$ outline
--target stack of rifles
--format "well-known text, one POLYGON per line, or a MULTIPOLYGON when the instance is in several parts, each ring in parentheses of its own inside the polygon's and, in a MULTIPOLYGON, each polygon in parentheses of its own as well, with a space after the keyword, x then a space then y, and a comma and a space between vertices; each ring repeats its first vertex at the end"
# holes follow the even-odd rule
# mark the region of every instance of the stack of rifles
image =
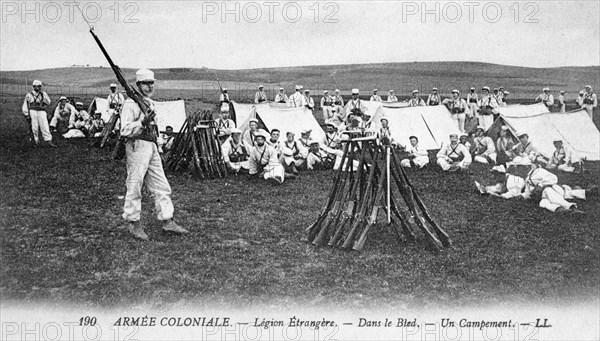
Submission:
POLYGON ((359 251, 363 249, 369 233, 377 223, 378 216, 386 214, 385 225, 402 242, 417 240, 418 236, 422 235, 432 250, 436 252, 452 244, 449 236, 434 220, 409 180, 400 164, 398 157, 394 154, 390 146, 378 143, 375 137, 364 137, 354 137, 345 141, 342 163, 336 174, 333 187, 330 191, 328 201, 318 219, 307 229, 308 241, 316 245, 327 245, 343 249, 359 251))
POLYGON ((221 146, 217 137, 217 129, 216 124, 212 119, 212 113, 209 111, 201 111, 188 116, 178 135, 174 140, 172 148, 166 156, 166 164, 169 169, 176 172, 188 172, 202 179, 210 179, 226 177, 227 172, 222 155, 221 146))

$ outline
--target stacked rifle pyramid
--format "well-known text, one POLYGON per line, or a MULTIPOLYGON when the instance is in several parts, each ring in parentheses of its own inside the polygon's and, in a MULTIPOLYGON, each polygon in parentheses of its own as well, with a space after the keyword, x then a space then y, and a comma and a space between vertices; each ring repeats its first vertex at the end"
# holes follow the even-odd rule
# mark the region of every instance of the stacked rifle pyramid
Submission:
POLYGON ((166 157, 166 164, 169 169, 175 172, 187 172, 201 179, 210 179, 226 177, 227 173, 221 150, 221 145, 218 140, 217 135, 217 128, 210 111, 203 111, 188 116, 179 133, 175 139, 172 148, 166 157))
POLYGON ((335 176, 333 187, 330 191, 327 203, 317 220, 307 229, 308 241, 316 245, 327 245, 338 248, 361 251, 364 247, 369 234, 375 231, 379 215, 387 217, 380 222, 401 242, 414 241, 422 237, 434 252, 451 245, 451 240, 445 231, 435 222, 404 172, 396 155, 387 146, 379 144, 374 137, 354 137, 345 141, 341 165, 335 176), (390 215, 388 220, 388 199, 390 203, 390 215), (388 181, 388 171, 390 176, 388 181))

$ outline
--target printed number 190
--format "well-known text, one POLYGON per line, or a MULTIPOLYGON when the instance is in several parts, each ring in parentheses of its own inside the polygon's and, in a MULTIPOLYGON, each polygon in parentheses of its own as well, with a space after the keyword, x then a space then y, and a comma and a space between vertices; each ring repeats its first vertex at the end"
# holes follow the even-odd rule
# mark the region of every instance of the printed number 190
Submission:
POLYGON ((96 317, 85 316, 80 318, 79 323, 80 326, 92 326, 96 325, 97 320, 96 317))

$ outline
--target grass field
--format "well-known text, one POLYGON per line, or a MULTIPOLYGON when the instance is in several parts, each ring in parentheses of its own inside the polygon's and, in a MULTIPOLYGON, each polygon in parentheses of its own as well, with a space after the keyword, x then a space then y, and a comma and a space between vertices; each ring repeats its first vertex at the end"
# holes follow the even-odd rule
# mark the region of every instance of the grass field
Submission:
MULTIPOLYGON (((0 109, 0 169, 3 193, 0 199, 0 225, 2 257, 0 292, 2 299, 23 302, 43 301, 105 307, 120 304, 144 304, 157 307, 189 305, 250 306, 260 303, 273 307, 285 307, 290 305, 394 308, 540 302, 576 303, 598 298, 600 234, 596 224, 600 219, 600 202, 596 199, 577 203, 588 215, 578 217, 547 212, 530 201, 511 201, 479 196, 472 185, 475 179, 491 184, 496 179, 482 166, 474 165, 472 174, 443 174, 435 167, 408 174, 436 219, 447 230, 455 244, 437 256, 426 250, 423 243, 400 245, 382 225, 374 229, 363 253, 344 252, 327 248, 317 248, 302 242, 304 229, 315 220, 323 205, 333 177, 331 172, 304 173, 297 179, 277 187, 243 177, 233 177, 211 181, 198 181, 185 175, 167 174, 172 187, 177 221, 192 231, 184 237, 163 235, 152 213, 152 199, 145 195, 142 220, 151 238, 149 242, 134 241, 125 231, 118 229, 125 191, 125 165, 111 159, 108 151, 88 147, 85 141, 58 141, 59 149, 34 149, 25 144, 25 124, 20 115, 21 97, 3 96, 0 109)), ((559 175, 561 183, 583 186, 600 185, 600 163, 588 162, 589 171, 582 175, 559 175)), ((214 106, 194 99, 187 103, 191 111, 214 106)), ((175 97, 170 91, 163 99, 175 97)))

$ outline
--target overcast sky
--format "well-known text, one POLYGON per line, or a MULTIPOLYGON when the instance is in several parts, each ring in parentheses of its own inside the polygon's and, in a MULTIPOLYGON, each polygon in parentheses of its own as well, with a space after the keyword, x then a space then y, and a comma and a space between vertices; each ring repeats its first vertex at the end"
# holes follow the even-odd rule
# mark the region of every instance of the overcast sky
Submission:
MULTIPOLYGON (((600 1, 470 1, 466 2, 404 1, 254 1, 120 1, 117 9, 114 1, 81 2, 97 33, 116 62, 122 67, 166 68, 171 67, 205 67, 221 69, 238 69, 304 65, 427 61, 475 61, 535 67, 600 65, 600 1)), ((107 65, 73 2, 63 1, 2 1, 0 70, 23 70, 70 66, 74 64, 107 65)))

